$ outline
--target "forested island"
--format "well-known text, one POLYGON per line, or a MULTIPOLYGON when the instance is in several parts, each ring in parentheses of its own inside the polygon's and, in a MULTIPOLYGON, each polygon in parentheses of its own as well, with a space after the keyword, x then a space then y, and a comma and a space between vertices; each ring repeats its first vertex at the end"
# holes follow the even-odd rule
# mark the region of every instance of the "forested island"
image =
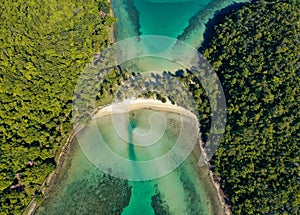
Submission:
MULTIPOLYGON (((300 198, 299 153, 300 149, 299 128, 300 124, 299 115, 299 55, 300 51, 299 38, 299 0, 277 0, 269 1, 261 0, 249 3, 219 18, 200 50, 215 68, 225 91, 228 109, 228 121, 224 138, 211 162, 212 168, 219 181, 234 214, 299 214, 300 198)), ((109 28, 115 20, 109 14, 111 5, 104 0, 87 1, 81 0, 77 1, 65 0, 53 1, 2 2, 3 11, 0 16, 1 41, 0 64, 0 135, 1 139, 0 152, 0 214, 21 214, 34 196, 37 201, 42 198, 41 187, 46 177, 57 168, 57 158, 72 129, 71 117, 73 94, 78 76, 94 54, 111 43, 109 28)), ((202 87, 189 71, 181 71, 175 74, 193 94, 197 104, 204 141, 209 130, 210 116, 209 103, 202 87)), ((122 80, 134 77, 138 79, 139 74, 116 67, 110 73, 97 96, 98 105, 110 103, 117 86, 122 84, 122 80)), ((166 101, 169 97, 153 92, 149 92, 143 96, 166 101)))

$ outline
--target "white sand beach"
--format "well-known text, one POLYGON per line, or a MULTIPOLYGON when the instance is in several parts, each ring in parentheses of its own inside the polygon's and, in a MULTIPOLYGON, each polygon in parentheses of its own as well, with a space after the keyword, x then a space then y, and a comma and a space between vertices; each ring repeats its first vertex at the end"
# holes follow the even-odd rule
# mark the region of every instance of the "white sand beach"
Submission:
POLYGON ((94 112, 93 117, 94 119, 109 115, 128 112, 141 109, 148 109, 160 111, 165 112, 172 112, 176 113, 193 118, 197 119, 198 120, 196 116, 193 113, 186 109, 182 107, 175 105, 171 104, 171 102, 168 102, 164 103, 158 100, 152 99, 137 99, 133 100, 124 100, 123 102, 119 103, 114 103, 110 105, 102 107, 100 107, 96 110, 94 112))

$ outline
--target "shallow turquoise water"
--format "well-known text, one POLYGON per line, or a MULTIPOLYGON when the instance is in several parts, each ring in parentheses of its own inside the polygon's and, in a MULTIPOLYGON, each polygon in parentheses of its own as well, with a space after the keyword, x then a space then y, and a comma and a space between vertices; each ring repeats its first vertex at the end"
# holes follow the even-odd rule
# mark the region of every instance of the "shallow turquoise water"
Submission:
MULTIPOLYGON (((117 19, 115 35, 116 40, 118 41, 137 36, 142 36, 141 41, 147 49, 148 52, 151 53, 152 57, 139 58, 138 60, 131 60, 121 65, 128 70, 133 70, 144 73, 151 72, 158 72, 169 71, 173 72, 179 69, 186 69, 181 66, 167 59, 155 58, 158 54, 162 54, 165 50, 172 49, 175 44, 164 44, 162 39, 158 38, 155 42, 160 43, 160 49, 151 49, 154 47, 159 47, 146 43, 143 36, 152 35, 169 37, 174 39, 178 39, 193 48, 197 50, 203 42, 203 38, 206 28, 206 23, 214 16, 215 12, 235 3, 247 2, 249 0, 112 0, 113 9, 117 19)), ((125 50, 130 52, 133 50, 129 49, 125 50)), ((181 52, 175 49, 175 52, 181 52)))
MULTIPOLYGON (((119 214, 129 215, 142 214, 148 215, 157 214, 221 214, 219 203, 215 195, 215 191, 206 172, 205 168, 201 169, 197 164, 200 148, 196 147, 193 152, 184 163, 174 171, 160 178, 144 181, 130 181, 118 179, 107 175, 102 171, 95 167, 85 155, 75 139, 74 145, 68 154, 58 179, 48 198, 39 209, 37 214, 119 214)), ((97 122, 97 129, 104 137, 106 144, 113 149, 118 146, 120 156, 128 157, 134 160, 143 160, 142 151, 150 157, 156 156, 154 152, 169 150, 170 146, 164 146, 167 144, 174 145, 174 138, 177 138, 178 134, 173 128, 181 125, 181 118, 179 114, 163 112, 158 112, 164 116, 168 122, 172 121, 167 128, 161 140, 156 143, 161 146, 148 150, 146 149, 137 151, 137 144, 130 148, 130 143, 123 140, 117 133, 113 124, 112 117, 108 116, 100 118, 97 122)), ((149 110, 135 111, 136 119, 134 123, 134 129, 149 130, 148 116, 158 111, 149 110)), ((86 144, 93 146, 96 141, 94 133, 96 130, 89 128, 81 132, 78 138, 86 144)), ((122 126, 126 132, 133 133, 130 129, 130 125, 122 126)), ((134 169, 139 174, 144 174, 147 169, 134 169)), ((139 140, 132 134, 131 142, 134 143, 139 140)), ((157 129, 152 132, 159 132, 157 129)))
POLYGON ((143 35, 160 35, 167 36, 175 38, 183 32, 183 30, 188 24, 189 19, 199 11, 203 10, 212 0, 177 0, 167 1, 143 0, 145 1, 138 0, 134 0, 134 4, 139 12, 139 21, 141 26, 140 30, 143 35))
POLYGON ((115 15, 118 20, 116 24, 116 32, 115 36, 118 41, 139 35, 161 35, 176 38, 182 38, 180 39, 196 48, 199 48, 203 40, 203 35, 206 29, 205 25, 209 19, 213 18, 215 12, 234 3, 247 2, 249 0, 112 0, 113 7, 115 15))
POLYGON ((146 181, 144 182, 136 182, 132 183, 133 187, 132 188, 132 193, 130 201, 128 206, 122 211, 122 215, 142 214, 146 214, 153 215, 155 214, 154 210, 151 204, 152 199, 150 198, 155 195, 154 183, 150 181, 146 181))

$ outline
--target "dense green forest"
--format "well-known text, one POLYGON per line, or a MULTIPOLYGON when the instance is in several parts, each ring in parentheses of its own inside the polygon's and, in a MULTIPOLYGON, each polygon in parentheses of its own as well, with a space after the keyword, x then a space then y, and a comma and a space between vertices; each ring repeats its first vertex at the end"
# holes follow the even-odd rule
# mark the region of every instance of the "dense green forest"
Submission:
POLYGON ((299 154, 300 148, 299 128, 300 124, 299 98, 300 82, 299 59, 300 47, 299 43, 300 29, 300 0, 275 0, 273 1, 257 1, 247 4, 241 8, 227 15, 220 23, 215 26, 211 37, 207 42, 207 46, 204 55, 213 65, 221 81, 226 95, 228 111, 228 121, 224 138, 212 161, 213 170, 221 177, 221 184, 231 203, 233 213, 238 214, 300 214, 300 158, 299 154))
POLYGON ((53 171, 56 165, 55 158, 72 129, 71 118, 73 92, 78 76, 82 71, 87 62, 91 60, 96 52, 110 44, 109 28, 115 20, 112 16, 100 14, 100 10, 108 14, 111 7, 105 0, 33 0, 27 1, 17 0, 15 1, 1 1, 0 26, 0 94, 1 101, 0 110, 0 214, 20 214, 32 199, 33 194, 38 192, 39 188, 49 173, 53 171))
MULTIPOLYGON (((300 205, 300 194, 299 155, 300 147, 299 128, 300 124, 299 115, 299 55, 300 51, 299 40, 300 29, 299 0, 275 0, 273 1, 257 1, 247 4, 227 15, 214 27, 211 38, 207 38, 204 55, 213 65, 220 79, 226 94, 228 110, 228 122, 224 138, 212 161, 212 166, 215 173, 221 177, 221 184, 235 214, 298 214, 300 205)), ((0 214, 20 214, 38 191, 46 176, 56 168, 55 160, 72 129, 71 118, 73 92, 78 76, 97 51, 110 43, 108 27, 115 21, 111 16, 102 17, 99 10, 109 13, 110 4, 103 0, 35 0, 25 1, 18 0, 13 2, 2 1, 0 19, 0 102, 0 214), (33 167, 28 161, 34 161, 33 167), (20 187, 12 188, 19 183, 20 187)), ((210 124, 210 107, 204 91, 192 74, 180 71, 173 77, 180 77, 193 93, 198 108, 204 141, 210 124)), ((115 67, 107 76, 97 95, 98 105, 111 102, 118 85, 123 81, 134 77, 134 83, 138 85, 147 85, 138 73, 130 73, 115 67)), ((142 96, 156 98, 164 101, 168 99, 174 102, 168 94, 160 94, 155 91, 145 91, 142 96)), ((170 76, 165 73, 154 77, 159 80, 170 76)))

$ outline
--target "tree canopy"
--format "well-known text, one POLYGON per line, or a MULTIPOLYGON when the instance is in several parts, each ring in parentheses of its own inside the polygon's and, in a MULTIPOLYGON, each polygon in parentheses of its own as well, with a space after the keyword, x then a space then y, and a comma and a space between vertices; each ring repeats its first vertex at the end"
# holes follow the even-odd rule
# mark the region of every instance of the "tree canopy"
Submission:
POLYGON ((300 196, 299 153, 300 149, 299 128, 300 124, 299 115, 299 91, 300 87, 299 58, 300 48, 299 41, 300 25, 299 0, 275 0, 273 1, 256 1, 248 4, 226 16, 222 22, 215 26, 212 36, 207 43, 207 47, 204 54, 213 65, 222 83, 226 95, 228 111, 228 122, 224 138, 212 162, 213 168, 217 175, 222 176, 221 185, 231 201, 233 213, 238 214, 298 214, 300 204, 300 196))
POLYGON ((33 193, 37 192, 46 177, 56 167, 55 158, 72 129, 70 118, 74 87, 78 76, 82 71, 87 62, 91 60, 96 52, 110 44, 109 27, 115 19, 108 15, 104 17, 99 13, 100 9, 109 14, 110 4, 104 0, 33 0, 28 1, 18 0, 14 1, 1 1, 0 26, 0 95, 1 100, 0 111, 0 214, 20 214, 32 198, 33 193), (34 167, 27 166, 28 161, 34 161, 34 167), (19 179, 14 175, 19 172, 19 179))
MULTIPOLYGON (((221 177, 221 185, 229 199, 234 214, 295 214, 299 212, 300 196, 299 153, 300 149, 299 130, 299 92, 300 86, 299 61, 299 0, 280 0, 266 1, 260 0, 245 5, 225 16, 223 20, 214 27, 211 38, 207 39, 204 55, 213 65, 220 79, 226 95, 228 111, 228 121, 224 138, 211 163, 214 173, 221 177)), ((40 186, 46 177, 56 166, 56 159, 72 128, 71 119, 73 93, 79 74, 100 49, 110 44, 109 27, 115 20, 110 15, 105 16, 99 12, 109 13, 111 5, 104 0, 51 0, 47 1, 39 0, 22 1, 18 0, 13 2, 1 1, 2 11, 0 15, 0 100, 0 214, 20 214, 31 200, 33 195, 39 193, 40 186)), ((181 80, 193 94, 197 104, 204 141, 210 124, 210 109, 209 102, 202 87, 189 72, 183 72, 181 80)), ((129 73, 119 68, 112 68, 97 94, 97 105, 110 103, 117 88, 125 80, 134 78, 136 84, 148 84, 139 80, 139 74, 129 73)), ((147 91, 142 96, 173 101, 168 95, 147 91)), ((153 78, 164 78, 165 74, 153 78)))

